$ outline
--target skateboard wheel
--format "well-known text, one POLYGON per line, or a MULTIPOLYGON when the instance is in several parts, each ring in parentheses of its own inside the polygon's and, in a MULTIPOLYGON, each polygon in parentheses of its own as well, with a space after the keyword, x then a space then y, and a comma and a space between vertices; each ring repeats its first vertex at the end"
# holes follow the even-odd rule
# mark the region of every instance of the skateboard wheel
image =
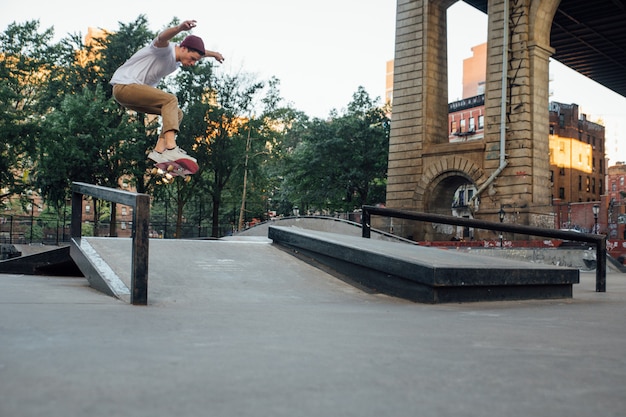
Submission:
POLYGON ((170 172, 174 170, 176 168, 172 165, 170 165, 167 167, 167 171, 170 172))
POLYGON ((150 171, 150 172, 152 175, 156 175, 158 173, 158 169, 156 168, 152 168, 150 171))
POLYGON ((185 182, 189 182, 191 179, 191 177, 189 176, 185 176, 184 179, 185 182))

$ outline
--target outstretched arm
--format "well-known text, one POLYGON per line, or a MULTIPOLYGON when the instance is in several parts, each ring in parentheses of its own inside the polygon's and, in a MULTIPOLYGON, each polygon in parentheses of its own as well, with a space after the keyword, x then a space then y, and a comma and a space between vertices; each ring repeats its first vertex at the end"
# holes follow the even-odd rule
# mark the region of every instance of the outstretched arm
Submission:
POLYGON ((157 37, 154 45, 158 47, 167 47, 171 39, 175 36, 181 32, 190 30, 196 26, 196 20, 186 20, 176 26, 171 27, 161 32, 157 37))
POLYGON ((221 63, 224 61, 224 58, 221 53, 213 51, 205 50, 205 52, 204 56, 207 57, 212 57, 216 60, 221 63))

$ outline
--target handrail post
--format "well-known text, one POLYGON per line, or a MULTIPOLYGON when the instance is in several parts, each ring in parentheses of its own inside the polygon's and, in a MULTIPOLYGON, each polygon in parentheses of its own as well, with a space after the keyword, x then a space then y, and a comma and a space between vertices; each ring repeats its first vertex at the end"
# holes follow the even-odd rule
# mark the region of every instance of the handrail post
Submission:
POLYGON ((145 195, 137 195, 133 215, 133 236, 131 289, 132 287, 131 302, 134 305, 147 305, 148 291, 148 275, 149 229, 149 196, 145 195))
POLYGON ((603 236, 603 238, 597 240, 596 247, 596 292, 606 292, 606 240, 603 236))
POLYGON ((371 216, 369 211, 366 207, 362 207, 362 237, 365 238, 370 238, 371 236, 371 216))
POLYGON ((73 191, 71 201, 71 220, 70 237, 71 239, 75 238, 80 239, 82 234, 82 200, 83 194, 75 191, 73 191))

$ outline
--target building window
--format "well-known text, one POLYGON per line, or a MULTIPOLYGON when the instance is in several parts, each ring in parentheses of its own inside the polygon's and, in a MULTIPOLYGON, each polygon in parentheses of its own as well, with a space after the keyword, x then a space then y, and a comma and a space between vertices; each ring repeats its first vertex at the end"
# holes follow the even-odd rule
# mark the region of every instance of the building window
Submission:
POLYGON ((579 175, 578 178, 578 190, 581 191, 582 191, 582 176, 579 175))
POLYGON ((469 130, 470 132, 475 131, 476 127, 475 126, 475 121, 474 117, 470 117, 469 120, 469 130))
POLYGON ((565 126, 565 118, 564 114, 560 114, 559 117, 559 127, 564 128, 565 126))
POLYGON ((564 167, 560 167, 559 170, 559 175, 561 176, 565 176, 565 169, 564 167))
POLYGON ((457 122, 453 120, 451 123, 450 133, 455 133, 457 130, 457 122))
POLYGON ((461 119, 460 122, 460 127, 459 131, 461 132, 465 132, 466 130, 466 121, 465 119, 461 119))
POLYGON ((565 189, 562 187, 560 187, 559 190, 559 198, 561 199, 565 199, 565 189))
POLYGON ((550 129, 549 133, 550 135, 554 135, 555 131, 554 133, 554 126, 552 125, 550 125, 550 129))
POLYGON ((484 127, 484 116, 482 115, 481 114, 478 118, 478 129, 483 129, 484 127))

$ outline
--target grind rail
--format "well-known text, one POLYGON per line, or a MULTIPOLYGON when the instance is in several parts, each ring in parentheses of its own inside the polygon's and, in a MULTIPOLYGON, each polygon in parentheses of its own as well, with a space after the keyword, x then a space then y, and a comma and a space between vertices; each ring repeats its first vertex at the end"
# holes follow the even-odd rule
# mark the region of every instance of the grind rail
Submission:
POLYGON ((602 235, 541 228, 531 226, 501 223, 429 213, 422 213, 364 205, 362 209, 362 238, 370 238, 371 232, 371 215, 375 215, 412 220, 460 226, 465 226, 480 229, 514 233, 584 242, 596 244, 596 292, 606 292, 606 236, 602 235))
POLYGON ((71 245, 80 249, 83 195, 87 195, 93 198, 126 205, 133 208, 132 237, 131 280, 130 294, 132 305, 147 305, 148 279, 149 239, 150 207, 150 199, 149 195, 78 182, 73 182, 72 188, 71 245))

